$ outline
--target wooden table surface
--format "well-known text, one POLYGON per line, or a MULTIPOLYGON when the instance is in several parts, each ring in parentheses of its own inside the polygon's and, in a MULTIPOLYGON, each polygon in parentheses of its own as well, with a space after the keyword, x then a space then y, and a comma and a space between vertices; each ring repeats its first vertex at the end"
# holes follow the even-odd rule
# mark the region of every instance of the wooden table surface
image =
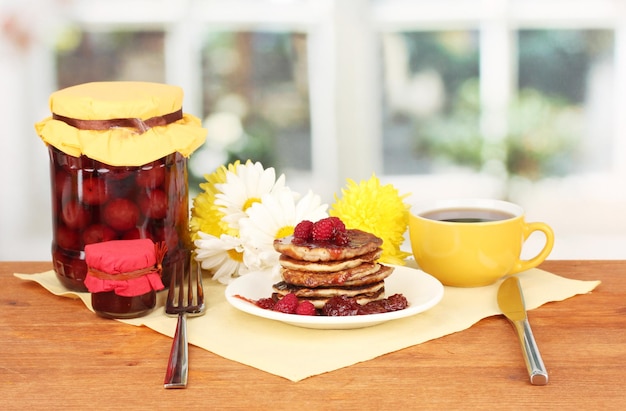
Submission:
MULTIPOLYGON (((504 317, 488 317, 467 330, 332 372, 312 377, 296 383, 223 358, 194 346, 190 346, 190 371, 188 388, 183 390, 165 390, 162 385, 171 339, 144 327, 137 327, 99 318, 85 309, 81 302, 54 296, 35 283, 17 279, 12 272, 35 273, 51 269, 50 262, 0 262, 0 404, 0 409, 195 409, 293 409, 312 410, 511 409, 561 409, 592 410, 623 409, 626 403, 626 261, 547 261, 540 268, 570 278, 603 281, 593 293, 546 305, 528 313, 535 336, 550 376, 547 386, 530 386, 520 349, 513 330, 504 317)), ((298 358, 284 358, 296 366, 298 358)))

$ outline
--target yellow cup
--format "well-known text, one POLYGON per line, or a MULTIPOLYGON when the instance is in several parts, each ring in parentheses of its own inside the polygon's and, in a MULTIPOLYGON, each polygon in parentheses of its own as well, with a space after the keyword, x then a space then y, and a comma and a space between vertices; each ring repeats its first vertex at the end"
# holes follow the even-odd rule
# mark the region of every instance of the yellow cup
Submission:
POLYGON ((411 209, 409 228, 412 251, 418 266, 425 272, 437 278, 445 285, 461 287, 469 287, 489 285, 506 275, 516 273, 536 267, 546 259, 552 250, 554 242, 554 232, 547 224, 539 222, 525 222, 523 209, 518 205, 503 201, 488 199, 452 199, 414 205, 411 209), (544 247, 536 256, 528 260, 521 260, 522 245, 534 231, 544 232, 545 238, 544 247))

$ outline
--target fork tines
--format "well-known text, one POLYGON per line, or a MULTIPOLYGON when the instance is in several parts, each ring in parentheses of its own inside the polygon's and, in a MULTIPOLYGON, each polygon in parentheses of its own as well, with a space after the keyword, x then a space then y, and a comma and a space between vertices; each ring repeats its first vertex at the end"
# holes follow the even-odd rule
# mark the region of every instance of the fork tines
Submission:
POLYGON ((186 274, 184 270, 178 270, 172 275, 168 292, 165 310, 167 314, 176 315, 183 312, 191 315, 203 313, 204 307, 204 298, 202 280, 202 273, 200 265, 192 260, 190 269, 186 274))

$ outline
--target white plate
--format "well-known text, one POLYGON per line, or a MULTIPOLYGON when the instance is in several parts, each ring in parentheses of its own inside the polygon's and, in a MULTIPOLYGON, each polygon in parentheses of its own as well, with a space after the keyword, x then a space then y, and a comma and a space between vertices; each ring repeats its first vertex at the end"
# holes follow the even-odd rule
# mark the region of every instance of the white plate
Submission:
POLYGON ((227 286, 225 293, 227 301, 234 307, 244 312, 263 318, 274 320, 301 327, 319 329, 347 329, 362 328, 401 318, 409 317, 427 310, 434 306, 442 299, 444 290, 442 284, 435 278, 419 270, 402 266, 394 266, 395 270, 385 281, 385 293, 387 297, 400 292, 407 298, 409 305, 406 309, 387 313, 352 316, 335 317, 323 316, 306 316, 281 313, 259 307, 236 296, 238 295, 251 300, 271 297, 272 291, 272 285, 277 281, 268 274, 259 272, 249 273, 236 279, 227 286))

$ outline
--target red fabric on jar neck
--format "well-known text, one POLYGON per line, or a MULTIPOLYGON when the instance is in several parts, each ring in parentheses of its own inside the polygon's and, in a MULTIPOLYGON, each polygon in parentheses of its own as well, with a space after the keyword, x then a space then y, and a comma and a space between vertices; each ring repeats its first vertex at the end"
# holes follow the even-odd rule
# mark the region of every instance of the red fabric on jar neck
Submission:
POLYGON ((144 294, 152 290, 160 290, 164 288, 160 275, 162 258, 164 254, 164 249, 149 239, 138 239, 134 240, 117 240, 91 244, 85 246, 85 259, 89 268, 84 284, 91 293, 114 291, 117 295, 130 297, 144 294), (116 276, 120 276, 120 280, 114 279, 116 276), (130 277, 125 274, 132 273, 130 277))

